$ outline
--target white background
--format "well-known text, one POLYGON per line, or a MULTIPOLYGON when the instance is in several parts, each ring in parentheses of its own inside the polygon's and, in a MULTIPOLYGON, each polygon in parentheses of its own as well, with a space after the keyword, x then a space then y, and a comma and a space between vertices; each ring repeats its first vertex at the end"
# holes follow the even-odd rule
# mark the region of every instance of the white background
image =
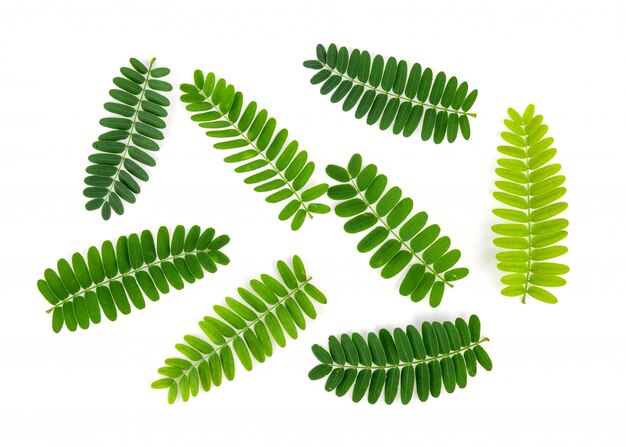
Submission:
POLYGON ((4 0, 0 6, 0 83, 2 243, 0 294, 0 444, 7 446, 216 445, 273 445, 278 446, 415 444, 503 446, 626 445, 624 422, 626 375, 623 277, 624 227, 624 81, 625 3, 620 1, 535 1, 273 2, 48 1, 4 0), (177 99, 179 83, 190 82, 194 68, 216 71, 269 111, 317 161, 316 181, 327 181, 322 168, 329 163, 345 164, 356 150, 376 165, 450 235, 472 273, 446 294, 439 309, 411 302, 396 293, 398 281, 381 279, 355 247, 359 237, 343 233, 343 221, 333 215, 318 216, 295 234, 276 218, 281 206, 270 205, 225 164, 177 99), (233 238, 226 250, 233 262, 220 272, 129 315, 76 333, 52 333, 46 302, 36 291, 36 280, 60 258, 131 232, 179 224, 215 227, 233 238), (560 303, 552 307, 532 300, 527 304, 501 296, 490 230, 494 173, 502 121, 509 105, 521 110, 532 101, 549 125, 567 179, 570 225, 567 286, 557 292, 560 303), (330 335, 474 314, 480 315, 494 366, 492 373, 481 371, 463 390, 421 403, 370 406, 324 392, 322 382, 309 382, 307 372, 315 363, 309 347, 330 335), (300 337, 255 369, 185 404, 167 405, 165 392, 149 389, 164 358, 175 353, 173 346, 226 296, 296 252, 302 256, 316 284, 330 300, 300 337), (301 61, 313 58, 318 42, 355 47, 444 70, 479 89, 471 140, 437 146, 416 136, 406 139, 366 125, 319 95, 301 61), (172 68, 173 102, 163 147, 136 204, 107 222, 83 209, 83 172, 114 77, 131 55, 172 68))

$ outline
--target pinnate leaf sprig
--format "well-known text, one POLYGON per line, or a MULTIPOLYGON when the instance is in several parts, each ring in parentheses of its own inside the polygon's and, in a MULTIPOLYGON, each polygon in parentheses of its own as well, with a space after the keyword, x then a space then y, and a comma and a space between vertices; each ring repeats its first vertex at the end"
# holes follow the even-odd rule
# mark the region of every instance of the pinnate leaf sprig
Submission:
POLYGON ((160 147, 157 141, 164 138, 163 130, 166 126, 167 107, 171 104, 169 99, 159 92, 172 91, 172 86, 162 79, 170 73, 169 68, 153 66, 156 59, 152 59, 148 67, 135 58, 130 58, 130 67, 123 67, 119 70, 123 76, 112 79, 116 87, 108 92, 113 100, 104 104, 104 109, 113 115, 100 120, 100 124, 109 130, 99 136, 93 147, 97 152, 87 157, 91 164, 85 169, 88 174, 84 181, 87 186, 82 193, 90 200, 86 204, 86 210, 101 210, 101 217, 107 221, 111 215, 111 210, 120 215, 124 212, 123 201, 134 204, 141 189, 138 181, 146 182, 150 178, 143 166, 154 167, 157 161, 148 153, 158 151, 160 147))
POLYGON ((302 226, 307 217, 312 218, 314 214, 324 214, 330 211, 329 205, 315 201, 324 195, 329 185, 324 183, 306 187, 315 170, 315 163, 309 159, 307 151, 300 150, 298 142, 294 140, 288 142, 288 129, 278 129, 276 120, 270 117, 265 109, 260 110, 255 101, 244 104, 243 94, 222 78, 218 78, 211 71, 205 76, 199 69, 194 72, 194 84, 181 84, 182 93, 181 100, 187 104, 187 110, 194 113, 190 118, 206 131, 207 136, 224 140, 214 144, 214 148, 221 150, 232 150, 236 152, 223 159, 228 163, 238 164, 234 172, 247 174, 244 183, 255 185, 255 191, 264 193, 273 192, 264 199, 271 204, 289 200, 278 216, 281 221, 291 220, 291 228, 296 231, 302 226))
POLYGON ((566 280, 561 276, 569 272, 569 266, 552 261, 568 252, 568 248, 561 243, 567 236, 568 219, 557 217, 569 207, 562 199, 566 192, 565 176, 561 174, 561 164, 551 162, 558 152, 553 146, 554 138, 546 136, 549 127, 543 122, 543 116, 535 113, 535 108, 531 103, 522 114, 511 108, 508 112, 510 117, 504 121, 508 130, 501 134, 505 144, 498 147, 498 151, 506 157, 498 160, 497 174, 500 179, 495 184, 499 191, 493 193, 494 198, 508 207, 494 209, 493 214, 508 222, 493 225, 492 229, 497 236, 493 244, 504 250, 497 253, 498 269, 506 273, 501 279, 503 285, 502 294, 510 297, 521 296, 521 301, 525 302, 528 296, 545 303, 554 304, 558 298, 545 287, 559 287, 566 284, 566 280))
POLYGON ((296 339, 300 330, 305 330, 308 319, 315 319, 318 314, 313 302, 325 304, 327 300, 324 294, 313 285, 300 258, 295 255, 291 266, 281 260, 276 264, 281 279, 265 274, 249 282, 249 288, 237 289, 240 299, 226 297, 226 305, 216 305, 213 309, 216 316, 207 316, 198 323, 204 336, 186 335, 183 343, 176 344, 176 349, 182 356, 165 359, 165 365, 157 371, 163 377, 151 383, 154 389, 168 389, 168 403, 174 403, 179 395, 184 402, 201 390, 207 391, 222 384, 224 379, 231 381, 236 376, 236 358, 244 369, 250 371, 256 362, 262 363, 274 354, 274 342, 280 347, 286 346, 287 338, 296 339))
POLYGON ((157 234, 156 243, 150 230, 145 230, 141 232, 119 237, 115 243, 105 240, 99 249, 95 246, 90 247, 85 257, 77 252, 72 255, 71 260, 59 259, 56 270, 49 268, 44 271, 44 278, 38 281, 37 286, 42 295, 53 306, 47 311, 52 313, 52 329, 58 333, 64 326, 72 332, 79 328, 86 329, 91 325, 100 323, 103 313, 108 320, 117 320, 118 312, 124 315, 129 314, 132 308, 143 309, 146 304, 145 296, 151 301, 158 301, 161 295, 169 293, 171 287, 180 291, 186 283, 192 283, 204 277, 204 272, 215 273, 219 265, 228 265, 229 259, 221 250, 231 239, 226 235, 217 236, 214 228, 208 228, 203 231, 196 225, 187 230, 179 224, 171 236, 167 227, 160 227, 157 234))
POLYGON ((327 349, 318 345, 311 348, 319 363, 309 373, 310 380, 319 380, 326 377, 325 390, 342 397, 352 390, 352 401, 359 402, 366 396, 369 404, 375 404, 383 394, 385 404, 392 404, 399 393, 401 402, 406 405, 416 397, 423 402, 430 397, 438 398, 443 390, 451 394, 458 388, 466 388, 468 377, 475 377, 479 365, 489 372, 492 368, 491 359, 483 347, 488 338, 480 338, 480 320, 473 314, 467 322, 459 317, 453 322, 423 322, 421 332, 413 325, 392 330, 382 329, 377 333, 371 332, 365 337, 358 333, 343 334, 338 338, 330 335, 327 349))
POLYGON ((346 47, 337 48, 336 44, 330 44, 327 48, 320 44, 316 50, 317 59, 305 61, 303 66, 317 71, 310 80, 312 84, 321 84, 320 92, 323 96, 331 93, 330 102, 337 103, 343 101, 342 110, 348 111, 356 107, 355 116, 358 120, 365 117, 368 125, 377 123, 381 130, 392 129, 393 133, 409 137, 415 132, 421 123, 421 139, 425 141, 432 139, 437 145, 446 138, 449 143, 456 141, 460 129, 463 139, 469 139, 471 131, 468 117, 476 117, 470 110, 477 97, 477 90, 469 91, 467 82, 459 82, 455 76, 449 77, 442 71, 435 73, 431 68, 423 67, 418 63, 412 64, 410 70, 406 61, 390 57, 385 61, 382 55, 370 56, 370 52, 354 49, 350 52, 346 47))
POLYGON ((370 230, 357 245, 357 250, 364 254, 376 249, 370 259, 370 266, 375 269, 383 268, 380 273, 383 278, 391 278, 401 274, 403 278, 399 290, 401 295, 410 296, 411 300, 418 302, 428 296, 430 305, 435 308, 440 304, 446 287, 453 287, 452 283, 467 276, 469 270, 464 267, 455 267, 461 256, 460 250, 451 248, 451 241, 449 237, 440 235, 441 230, 438 224, 427 225, 429 215, 423 211, 412 214, 414 206, 413 200, 403 196, 402 190, 398 186, 388 187, 388 178, 379 172, 375 164, 363 165, 362 157, 356 153, 350 160, 346 168, 336 165, 329 165, 326 170, 327 174, 339 183, 330 187, 328 191, 329 198, 341 202, 334 208, 337 216, 349 219, 343 227, 346 232, 352 234, 370 230))

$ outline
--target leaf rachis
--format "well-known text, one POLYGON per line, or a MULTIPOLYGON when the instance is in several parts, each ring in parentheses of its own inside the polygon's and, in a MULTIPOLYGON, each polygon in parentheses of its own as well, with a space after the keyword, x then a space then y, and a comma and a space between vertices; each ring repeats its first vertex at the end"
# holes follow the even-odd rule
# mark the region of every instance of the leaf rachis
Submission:
POLYGON ((211 98, 202 91, 198 92, 203 96, 205 101, 209 103, 220 114, 221 118, 228 122, 239 134, 239 137, 243 138, 257 153, 272 169, 276 171, 281 180, 284 181, 287 186, 299 202, 309 218, 313 218, 314 217, 304 201, 302 199, 299 193, 285 177, 282 171, 278 170, 273 161, 268 158, 257 146, 254 141, 250 140, 246 134, 239 128, 235 122, 231 121, 227 114, 223 112, 211 102, 211 98))

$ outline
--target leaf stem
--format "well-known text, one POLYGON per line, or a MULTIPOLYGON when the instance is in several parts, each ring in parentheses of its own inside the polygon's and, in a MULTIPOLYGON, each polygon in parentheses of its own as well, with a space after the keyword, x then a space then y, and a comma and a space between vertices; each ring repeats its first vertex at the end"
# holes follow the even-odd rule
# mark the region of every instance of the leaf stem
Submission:
MULTIPOLYGON (((253 324, 255 324, 263 319, 267 315, 277 307, 290 298, 297 292, 307 285, 312 279, 312 277, 308 277, 304 282, 300 284, 284 297, 279 298, 278 302, 272 305, 265 311, 259 314, 255 320, 248 322, 246 326, 237 332, 231 337, 225 340, 220 346, 215 348, 215 350, 207 354, 203 354, 201 359, 191 364, 193 365, 184 371, 189 371, 197 367, 197 365, 214 355, 218 355, 221 349, 229 345, 238 337, 243 333, 251 328, 253 324)), ((181 377, 187 373, 183 372, 181 375, 174 379, 175 383, 178 383, 181 377)))
POLYGON ((280 177, 292 192, 311 220, 314 217, 303 200, 298 192, 286 178, 284 177, 282 172, 278 170, 274 163, 255 145, 253 141, 246 136, 233 121, 231 121, 227 115, 221 111, 219 107, 214 104, 207 95, 205 95, 203 90, 198 89, 198 93, 202 95, 205 99, 221 116, 225 120, 230 124, 233 129, 237 131, 242 138, 257 152, 280 177))
POLYGON ((528 154, 529 146, 527 142, 526 124, 521 124, 525 134, 523 137, 526 144, 524 150, 526 154, 526 172, 527 182, 526 186, 527 190, 527 211, 528 245, 527 249, 528 253, 528 260, 524 292, 521 303, 525 304, 529 286, 531 268, 532 264, 531 255, 531 207, 530 203, 531 199, 530 190, 531 185, 530 182, 530 173, 531 175, 529 164, 530 158, 528 154))
POLYGON ((139 99, 134 111, 133 118, 129 131, 129 135, 125 144, 125 147, 119 164, 118 164, 116 172, 112 179, 112 183, 107 188, 108 191, 103 199, 103 204, 108 202, 110 197, 113 192, 115 185, 119 178, 120 172, 128 155, 138 116, 147 88, 152 68, 156 58, 152 58, 149 65, 148 71, 145 76, 145 80, 143 84, 139 99))
POLYGON ((99 283, 95 283, 87 288, 82 288, 79 292, 72 294, 68 297, 56 303, 50 308, 46 310, 46 313, 50 313, 56 308, 62 306, 65 302, 70 301, 78 297, 83 295, 87 292, 92 291, 100 287, 107 287, 112 282, 119 280, 124 277, 136 274, 137 272, 145 270, 152 266, 158 266, 168 261, 173 261, 174 259, 183 257, 188 254, 192 254, 212 251, 208 248, 204 250, 195 250, 188 252, 182 252, 178 255, 171 255, 164 259, 157 259, 153 262, 149 264, 145 264, 136 269, 132 269, 125 273, 120 273, 112 278, 107 278, 103 281, 99 283))
POLYGON ((389 232, 391 234, 404 246, 406 250, 410 253, 423 265, 433 274, 439 279, 447 286, 454 289, 454 285, 449 282, 442 276, 438 273, 417 254, 413 250, 383 219, 376 211, 372 206, 372 205, 366 198, 359 189, 352 176, 350 176, 350 182, 354 187, 357 192, 361 198, 367 205, 371 213, 376 217, 378 221, 384 225, 389 232))
POLYGON ((348 80, 352 82, 360 85, 367 89, 375 91, 376 93, 383 94, 389 97, 397 98, 401 101, 408 102, 412 104, 420 105, 426 108, 431 108, 440 111, 444 111, 448 113, 454 113, 469 116, 475 118, 477 117, 477 113, 471 113, 461 110, 457 110, 428 103, 418 100, 414 98, 412 99, 402 94, 397 94, 390 91, 385 91, 371 85, 367 82, 364 82, 340 72, 324 63, 323 64, 323 68, 329 70, 330 72, 339 76, 344 80, 348 80))
POLYGON ((395 364, 387 364, 383 366, 375 365, 367 366, 359 364, 360 365, 355 365, 345 364, 341 365, 333 362, 334 363, 327 364, 334 369, 338 368, 347 369, 351 369, 386 370, 392 368, 401 368, 407 366, 415 366, 419 364, 424 364, 433 361, 437 361, 445 358, 449 358, 456 354, 460 354, 472 348, 481 344, 481 343, 491 341, 486 337, 476 342, 472 343, 468 346, 464 346, 457 350, 452 350, 446 354, 440 354, 434 357, 428 357, 424 359, 417 359, 407 362, 402 362, 395 364))

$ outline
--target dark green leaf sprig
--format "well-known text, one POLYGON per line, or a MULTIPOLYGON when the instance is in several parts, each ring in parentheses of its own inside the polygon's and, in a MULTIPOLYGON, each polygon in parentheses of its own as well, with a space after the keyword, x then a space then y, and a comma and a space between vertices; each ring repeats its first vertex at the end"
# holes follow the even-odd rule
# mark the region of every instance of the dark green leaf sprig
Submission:
POLYGON ((255 191, 263 193, 273 191, 265 200, 270 203, 277 203, 290 199, 279 215, 280 220, 291 220, 291 229, 296 230, 302 226, 307 217, 312 218, 314 213, 324 214, 330 211, 329 205, 314 202, 326 193, 328 184, 320 184, 312 186, 305 189, 315 170, 315 163, 309 160, 307 151, 298 149, 298 142, 293 140, 288 143, 288 131, 284 129, 277 130, 276 120, 270 117, 265 109, 259 110, 257 103, 253 101, 244 106, 243 94, 232 85, 210 73, 205 76, 197 69, 194 74, 194 84, 181 84, 182 93, 181 100, 188 104, 186 109, 194 113, 190 118, 206 130, 206 136, 225 140, 214 144, 214 148, 222 150, 236 150, 234 154, 228 156, 223 160, 228 163, 241 163, 235 168, 235 172, 247 174, 244 184, 256 184, 255 191))
POLYGON ((320 44, 317 48, 317 60, 304 61, 304 66, 317 71, 311 79, 311 84, 322 84, 320 91, 323 95, 331 94, 331 102, 335 103, 343 101, 342 110, 348 111, 356 107, 355 116, 358 120, 365 117, 367 124, 372 125, 378 122, 381 130, 392 129, 393 133, 409 137, 415 132, 421 122, 421 138, 425 141, 431 139, 438 145, 446 138, 451 143, 455 141, 460 130, 464 139, 470 139, 470 126, 468 117, 476 117, 475 113, 469 112, 477 97, 477 90, 470 91, 466 82, 459 82, 455 76, 448 78, 444 72, 434 73, 431 68, 424 68, 418 63, 413 64, 410 70, 406 61, 390 57, 385 61, 381 55, 370 56, 369 52, 355 49, 350 52, 346 47, 337 48, 336 44, 331 44, 326 48, 320 44))
POLYGON ((335 207, 335 213, 340 217, 349 218, 343 229, 348 233, 359 233, 374 227, 357 245, 358 251, 364 254, 378 248, 370 258, 370 266, 375 269, 382 268, 381 273, 382 278, 391 278, 403 272, 406 267, 410 266, 404 275, 399 291, 402 296, 410 296, 413 301, 420 301, 429 295, 429 304, 434 308, 441 303, 446 286, 453 287, 452 282, 464 278, 469 272, 467 268, 461 267, 453 268, 461 258, 461 252, 457 249, 450 249, 451 243, 449 236, 440 236, 440 227, 436 224, 427 225, 428 215, 423 211, 411 215, 414 206, 412 198, 402 198, 402 190, 396 186, 387 188, 387 177, 379 172, 374 164, 363 166, 361 155, 355 153, 350 160, 346 169, 336 165, 329 165, 326 170, 329 176, 341 184, 329 187, 328 194, 329 198, 342 202, 335 207))
POLYGON ((312 351, 320 363, 309 372, 309 379, 318 380, 326 377, 325 391, 334 391, 337 396, 343 396, 352 390, 352 400, 359 403, 366 395, 369 404, 375 404, 383 393, 385 404, 392 404, 399 393, 402 404, 407 404, 417 396, 423 403, 431 396, 437 398, 443 389, 452 394, 456 388, 465 388, 468 376, 476 376, 478 364, 488 371, 492 370, 492 363, 482 344, 490 340, 480 336, 480 320, 473 314, 468 323, 460 317, 453 323, 449 321, 442 322, 423 322, 421 334, 414 326, 410 325, 405 329, 395 328, 392 332, 383 328, 377 333, 371 332, 365 337, 357 333, 329 337, 328 350, 318 345, 313 345, 312 351))
POLYGON ((507 144, 498 147, 498 151, 507 157, 498 160, 497 175, 502 179, 495 182, 499 191, 494 193, 494 197, 509 208, 499 208, 492 210, 495 215, 509 222, 493 225, 492 230, 499 236, 494 239, 494 245, 505 250, 496 255, 499 270, 508 273, 501 278, 503 285, 502 294, 509 297, 520 296, 523 304, 529 296, 545 303, 554 304, 558 299, 544 287, 560 287, 567 283, 561 276, 569 272, 568 265, 551 261, 568 252, 567 247, 559 244, 567 235, 568 219, 557 218, 569 205, 561 200, 566 193, 565 176, 560 174, 561 164, 550 163, 558 151, 552 147, 554 139, 546 136, 549 127, 543 123, 543 115, 536 115, 534 105, 530 104, 521 115, 513 109, 508 109, 509 117, 504 122, 509 131, 500 134, 507 144))
POLYGON ((45 269, 44 278, 38 281, 37 287, 46 300, 54 306, 47 311, 52 313, 52 329, 58 333, 64 326, 73 332, 79 327, 86 330, 91 323, 98 324, 101 320, 101 311, 111 321, 117 320, 118 312, 125 315, 131 313, 131 304, 139 310, 145 307, 145 296, 152 301, 158 301, 161 295, 169 292, 171 286, 179 291, 187 283, 192 283, 204 277, 204 271, 215 273, 218 265, 227 265, 230 259, 220 251, 231 239, 226 235, 216 236, 213 227, 202 231, 198 225, 191 227, 187 233, 181 224, 175 228, 171 238, 167 227, 160 227, 157 234, 156 245, 152 233, 146 229, 139 235, 135 233, 118 238, 116 242, 104 241, 100 250, 94 246, 89 248, 86 258, 77 251, 70 260, 60 259, 57 264, 57 270, 45 269))
POLYGON ((97 152, 87 157, 91 164, 85 169, 88 174, 84 181, 87 186, 82 193, 90 199, 86 204, 86 210, 101 210, 102 219, 107 220, 111 217, 111 210, 120 215, 124 212, 123 201, 134 204, 141 190, 138 181, 148 181, 149 176, 143 166, 156 166, 156 160, 148 153, 156 151, 160 148, 156 141, 164 138, 162 130, 166 125, 164 119, 167 115, 166 107, 170 105, 170 101, 159 92, 171 91, 173 86, 161 79, 171 72, 166 67, 154 68, 154 57, 148 67, 135 58, 130 58, 131 67, 123 67, 119 70, 124 77, 114 77, 113 82, 116 88, 109 91, 112 101, 104 104, 104 108, 114 116, 101 119, 100 123, 103 127, 111 129, 99 136, 93 147, 97 152))
POLYGON ((196 396, 201 388, 205 391, 222 384, 224 378, 229 381, 234 379, 236 370, 235 355, 246 371, 253 368, 253 359, 262 364, 274 351, 274 342, 281 347, 286 346, 286 335, 295 340, 298 336, 298 330, 305 330, 307 318, 316 319, 317 313, 312 301, 325 304, 327 300, 323 293, 313 285, 300 258, 295 255, 291 267, 281 260, 277 264, 280 279, 264 274, 259 279, 250 281, 250 289, 238 288, 240 299, 226 298, 226 306, 217 305, 213 308, 218 317, 207 316, 198 324, 205 337, 186 335, 183 342, 175 346, 182 357, 168 358, 158 371, 163 377, 152 383, 154 389, 168 389, 168 401, 173 404, 179 395, 186 402, 190 396, 196 396))

